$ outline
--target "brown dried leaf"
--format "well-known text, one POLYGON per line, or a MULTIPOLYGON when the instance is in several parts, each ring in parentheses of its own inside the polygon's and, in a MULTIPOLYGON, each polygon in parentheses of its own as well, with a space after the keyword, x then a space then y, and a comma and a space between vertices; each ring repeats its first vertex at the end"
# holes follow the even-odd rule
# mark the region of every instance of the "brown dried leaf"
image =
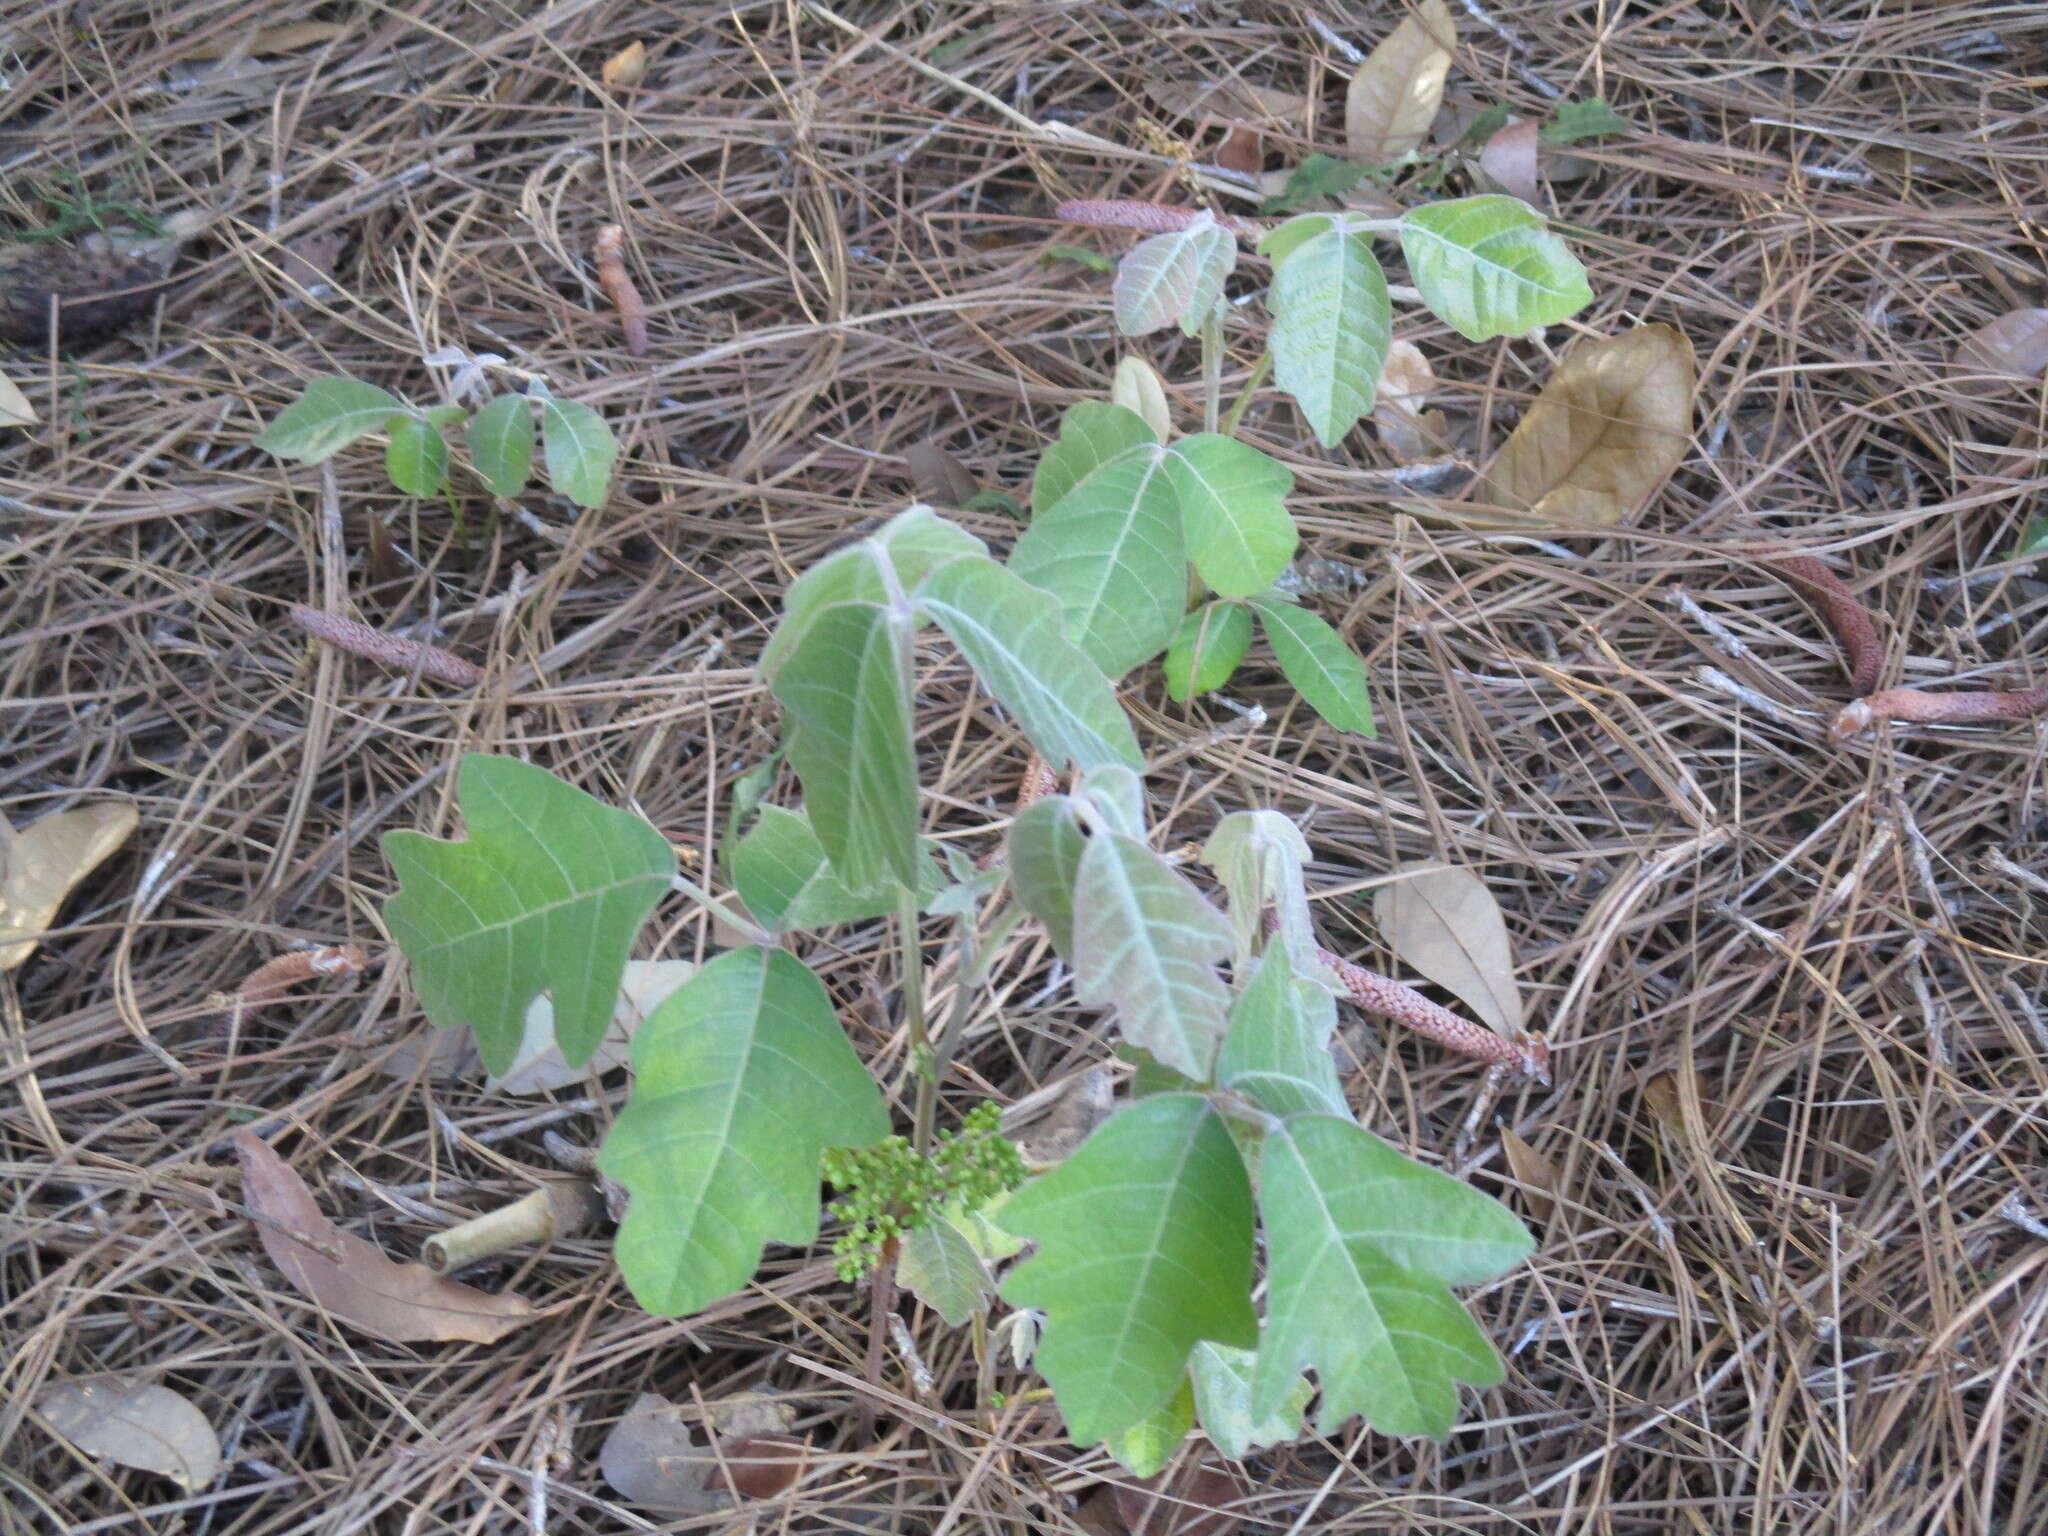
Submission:
POLYGON ((728 1490, 744 1499, 768 1499, 780 1496, 798 1483, 810 1458, 811 1446, 806 1440, 783 1436, 754 1436, 720 1445, 719 1462, 713 1465, 705 1480, 708 1490, 728 1490))
POLYGON ((601 82, 609 89, 633 89, 644 82, 648 66, 648 52, 643 42, 635 40, 608 59, 601 68, 601 82))
MULTIPOLYGON (((2018 310, 1996 318, 1958 345, 1954 357, 1955 366, 1973 374, 1989 374, 2009 378, 2030 379, 2040 376, 2048 366, 2048 307, 2018 310)), ((1975 381, 1975 389, 1988 393, 2004 386, 1986 380, 1975 381)))
POLYGON ((706 1479, 716 1466, 708 1451, 697 1446, 677 1407, 658 1395, 642 1393, 607 1436, 600 1449, 600 1468, 608 1484, 628 1501, 644 1509, 668 1513, 697 1514, 726 1508, 732 1500, 726 1492, 706 1488, 706 1479))
POLYGON ((1077 1148, 1095 1128, 1107 1119, 1113 1107, 1114 1072, 1106 1065, 1098 1065, 1062 1082, 1040 1102, 1020 1101, 1005 1118, 1004 1132, 1015 1140, 1026 1163, 1035 1167, 1056 1164, 1077 1148), (1028 1128, 1022 1135, 1012 1128, 1013 1122, 1028 1128))
POLYGON ((87 1454, 167 1477, 189 1492, 209 1486, 219 1473, 222 1457, 218 1436, 198 1408, 181 1394, 161 1385, 116 1377, 51 1382, 37 1392, 33 1405, 52 1431, 87 1454))
POLYGON ((10 379, 0 374, 0 427, 32 427, 38 424, 40 418, 24 394, 10 379))
POLYGON ((0 972, 15 969, 29 958, 72 890, 127 840, 137 824, 137 812, 131 801, 104 801, 47 815, 17 833, 0 817, 0 972))
POLYGON ((720 1442, 784 1435, 793 1427, 796 1412, 789 1402, 773 1393, 756 1389, 705 1403, 705 1415, 711 1431, 720 1442))
POLYGON ((1238 1504, 1252 1492, 1243 1480, 1223 1465, 1202 1462, 1146 1480, 1114 1483, 1114 1507, 1129 1532, 1142 1532, 1144 1536, 1230 1536, 1244 1524, 1243 1513, 1219 1507, 1238 1504))
POLYGON ((1198 120, 1206 118, 1260 125, 1300 120, 1309 107, 1307 96, 1237 81, 1190 82, 1157 79, 1145 81, 1144 92, 1162 111, 1170 115, 1198 120))
POLYGON ((1554 1164, 1511 1129, 1503 1129, 1503 1146, 1511 1173, 1523 1187, 1522 1194, 1531 1218, 1538 1223, 1547 1223, 1555 1208, 1554 1196, 1559 1186, 1560 1176, 1554 1164))
POLYGON ((1416 971, 1456 995, 1493 1030, 1512 1039, 1524 1032, 1522 1002, 1515 978, 1512 947, 1498 903, 1483 881, 1469 869, 1416 865, 1396 870, 1396 879, 1374 891, 1375 922, 1394 953, 1416 971))
POLYGON ((1256 129, 1242 125, 1234 125, 1230 130, 1216 154, 1216 162, 1220 167, 1255 177, 1263 169, 1264 157, 1262 136, 1256 129))
POLYGON ((963 508, 980 487, 972 472, 953 455, 928 440, 922 440, 908 447, 904 455, 918 500, 943 508, 963 508))
POLYGON ((1411 342, 1396 339, 1390 346, 1377 391, 1372 417, 1379 437, 1396 459, 1405 463, 1428 457, 1441 447, 1441 416, 1431 412, 1437 431, 1430 430, 1432 424, 1423 409, 1437 382, 1427 357, 1411 342))
POLYGON ((1547 521, 1614 524, 1643 506, 1683 459, 1689 445, 1693 411, 1695 365, 1692 343, 1669 325, 1653 324, 1575 346, 1498 455, 1487 477, 1486 495, 1494 504, 1531 513, 1547 521))
POLYGON ((282 254, 280 268, 284 277, 309 294, 318 295, 330 286, 336 267, 349 239, 345 232, 329 230, 313 232, 288 241, 282 254))
POLYGON ((457 1340, 490 1343, 541 1315, 523 1298, 508 1293, 492 1294, 436 1275, 421 1263, 398 1264, 369 1242, 341 1230, 325 1217, 307 1186, 267 1143, 246 1129, 233 1138, 243 1169, 243 1196, 257 1223, 263 1247, 288 1281, 324 1311, 374 1336, 392 1342, 457 1340))
POLYGON ((628 1061, 632 1038, 649 1015, 695 972, 694 962, 674 960, 629 960, 624 970, 612 1020, 598 1046, 583 1065, 571 1068, 555 1041, 553 1006, 547 994, 537 995, 527 1008, 521 1042, 511 1067, 501 1078, 486 1080, 489 1087, 515 1096, 541 1093, 596 1078, 628 1061))
POLYGON ((225 41, 205 43, 184 51, 181 57, 203 60, 272 56, 297 51, 339 38, 348 30, 344 25, 331 22, 301 22, 256 30, 254 34, 237 34, 225 41))
POLYGON ((1456 29, 1444 0, 1424 0, 1373 51, 1353 75, 1347 94, 1345 116, 1347 140, 1351 158, 1374 166, 1399 159, 1424 141, 1439 110, 1456 40, 1456 29))
POLYGON ((1549 205, 1538 176, 1539 125, 1532 120, 1509 124, 1490 137, 1479 155, 1479 168, 1482 174, 1503 192, 1547 213, 1549 205))

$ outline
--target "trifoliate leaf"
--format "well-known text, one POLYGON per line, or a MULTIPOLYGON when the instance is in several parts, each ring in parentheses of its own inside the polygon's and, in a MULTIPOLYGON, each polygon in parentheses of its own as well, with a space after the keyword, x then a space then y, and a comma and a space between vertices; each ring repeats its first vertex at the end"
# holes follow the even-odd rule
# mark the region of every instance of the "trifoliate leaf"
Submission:
POLYGON ((1037 1251, 1011 1271, 1002 1292, 1012 1306, 1042 1310, 1048 1319, 1035 1362, 1053 1389, 1073 1439, 1084 1447, 1129 1430, 1165 1405, 1182 1386, 1191 1347, 1203 1339, 1249 1348, 1258 1335, 1249 1297, 1253 1261, 1251 1185, 1230 1135, 1218 1113, 1198 1094, 1165 1094, 1130 1104, 1111 1118, 1059 1168, 1015 1193, 999 1213, 1002 1227, 1039 1244, 1037 1251))
POLYGON ((1266 1133, 1260 1163, 1259 1208, 1268 1251, 1267 1320, 1259 1345, 1252 1415, 1265 1419, 1289 1402, 1304 1368, 1315 1368, 1321 1392, 1317 1429, 1328 1435, 1355 1413, 1383 1434, 1443 1436, 1456 1411, 1456 1382, 1487 1385, 1502 1378, 1500 1359, 1447 1286, 1491 1281, 1528 1255, 1534 1244, 1506 1207, 1446 1175, 1413 1162, 1345 1118, 1299 1114, 1266 1133))
POLYGON ((558 1043, 571 1066, 586 1062, 606 1031, 635 933, 675 876, 675 854, 660 833, 641 817, 608 807, 546 771, 508 757, 473 754, 462 759, 457 792, 469 835, 464 841, 439 840, 411 831, 389 832, 381 845, 402 887, 384 904, 385 921, 411 966, 421 1004, 434 1025, 471 1027, 485 1063, 495 1075, 509 1071, 520 1047, 527 1003, 545 987, 552 993, 558 1043))
POLYGON ((296 402, 286 408, 255 440, 254 445, 281 458, 317 465, 357 439, 379 430, 406 409, 402 401, 381 388, 349 378, 324 378, 311 381, 296 402))
POLYGON ((577 402, 549 396, 542 398, 541 431, 544 461, 550 485, 555 492, 586 508, 596 508, 604 503, 618 449, 612 432, 597 412, 577 402))
POLYGON ((1232 952, 1230 923, 1182 876, 1138 839, 1105 830, 1091 838, 1081 858, 1074 894, 1075 987, 1084 1004, 1113 1007, 1124 1038, 1196 1081, 1206 1081, 1228 1023, 1229 995, 1214 967, 1232 952))
POLYGON ((1167 472, 1180 506, 1187 556, 1200 576, 1220 597, 1246 597, 1266 590, 1286 568, 1300 540, 1284 501, 1295 483, 1287 467, 1253 447, 1221 434, 1205 433, 1180 439, 1167 452, 1167 472))
POLYGON ((1241 602, 1218 599, 1188 614, 1168 649, 1163 668, 1169 697, 1180 704, 1224 686, 1248 650, 1253 630, 1250 612, 1241 602))
POLYGON ((1130 722, 1117 702, 1112 685, 1090 658, 1065 639, 1060 601, 986 556, 955 559, 928 577, 915 594, 920 612, 937 622, 970 662, 979 681, 1014 718, 1041 756, 1056 770, 1086 770, 1113 763, 1135 768, 1143 762, 1130 722))
POLYGON ((787 951, 748 948, 715 958, 661 1006, 634 1038, 632 1096, 604 1143, 598 1168, 624 1185, 632 1197, 615 1246, 620 1269, 639 1304, 656 1315, 685 1316, 741 1288, 757 1269, 766 1242, 805 1245, 817 1236, 820 1214, 819 1157, 827 1147, 868 1147, 889 1133, 889 1117, 879 1092, 841 1028, 824 986, 787 951))
POLYGON ((1096 401, 1082 401, 1071 407, 1062 418, 1058 437, 1042 455, 1032 483, 1031 505, 1034 518, 1043 516, 1085 480, 1138 447, 1161 440, 1145 419, 1122 405, 1096 401))
POLYGON ((1338 728, 1369 737, 1376 735, 1365 671, 1361 658, 1328 623, 1299 606, 1273 601, 1254 602, 1283 674, 1325 721, 1338 728))
POLYGON ((421 497, 437 496, 446 484, 448 451, 439 429, 421 416, 403 415, 391 420, 386 458, 387 473, 393 485, 405 494, 421 497))
POLYGON ((918 799, 910 706, 910 616, 875 603, 842 603, 818 614, 772 678, 771 687, 790 715, 789 759, 804 785, 807 813, 840 881, 852 892, 866 894, 889 884, 915 889, 919 880, 918 799))
POLYGON ((1266 300, 1274 319, 1270 339, 1275 381, 1294 398, 1324 447, 1334 447, 1372 407, 1391 341, 1391 306, 1384 275, 1371 247, 1371 234, 1325 219, 1321 231, 1287 244, 1284 257, 1279 257, 1266 300))
POLYGON ((1335 999, 1327 989, 1295 974, 1283 947, 1268 947, 1249 983, 1240 994, 1231 1017, 1230 1030, 1217 1065, 1217 1083, 1247 1097, 1271 1115, 1311 1113, 1351 1118, 1327 1045, 1335 1023, 1335 999))
POLYGON ((502 395, 479 410, 465 430, 470 463, 495 495, 510 498, 523 490, 529 478, 534 448, 534 425, 527 398, 517 395, 502 395))
POLYGON ((1111 289, 1117 327, 1126 335, 1145 334, 1178 322, 1185 334, 1194 335, 1222 297, 1224 284, 1236 264, 1236 237, 1205 210, 1185 228, 1151 236, 1122 257, 1111 289))
POLYGON ((1516 198, 1496 193, 1415 207, 1402 217, 1400 240, 1414 282, 1428 307, 1470 341, 1523 333, 1565 319, 1592 302, 1592 293, 1583 267, 1540 214, 1516 198))

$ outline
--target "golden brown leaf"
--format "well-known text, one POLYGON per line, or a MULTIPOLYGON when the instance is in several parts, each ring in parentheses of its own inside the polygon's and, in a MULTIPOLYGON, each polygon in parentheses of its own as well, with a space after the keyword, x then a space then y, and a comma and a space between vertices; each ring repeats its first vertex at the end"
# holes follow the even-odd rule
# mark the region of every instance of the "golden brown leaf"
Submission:
POLYGON ((1144 92, 1166 115, 1198 120, 1211 118, 1257 125, 1300 120, 1309 103, 1303 95, 1232 80, 1201 82, 1156 79, 1145 82, 1144 92))
POLYGON ((34 1407, 52 1431, 87 1454, 169 1478, 190 1492, 212 1484, 221 1467, 221 1448, 215 1430, 190 1400, 165 1386, 118 1377, 49 1382, 35 1394, 34 1407))
POLYGON ((605 61, 601 71, 601 81, 606 87, 616 89, 633 89, 645 80, 648 64, 648 54, 644 44, 637 39, 605 61))
MULTIPOLYGON (((2048 308, 2029 308, 2005 314, 1992 321, 1957 346, 1954 364, 1972 374, 1987 374, 2027 380, 2040 376, 2048 366, 2048 308)), ((1976 391, 1989 392, 2005 386, 1986 380, 1975 381, 1976 391)))
POLYGON ((397 1264, 374 1245, 335 1226, 320 1210, 309 1188, 268 1144, 245 1129, 233 1138, 242 1165, 244 1201, 258 1218, 258 1230, 265 1250, 291 1285, 336 1319, 389 1342, 462 1340, 489 1344, 541 1315, 523 1298, 507 1293, 493 1294, 436 1275, 422 1263, 397 1264))
POLYGON ((1530 1217, 1538 1223, 1547 1223, 1556 1207, 1554 1197, 1560 1182, 1558 1170, 1546 1157, 1511 1129, 1503 1129, 1503 1147, 1510 1170, 1517 1182, 1524 1186, 1521 1193, 1530 1217))
POLYGON ((1513 1040, 1525 1029, 1522 1002, 1515 974, 1512 947, 1498 902, 1482 880, 1469 869, 1407 865, 1374 893, 1375 923, 1390 947, 1408 966, 1457 996, 1494 1031, 1513 1040))
POLYGON ((0 819, 0 972, 16 968, 29 958, 72 890, 126 841, 138 822, 134 804, 123 800, 97 803, 47 815, 18 833, 0 819))
POLYGON ((1496 505, 1530 513, 1550 522, 1617 523, 1644 505, 1685 457, 1692 428, 1695 363, 1691 342, 1669 325, 1654 324, 1574 346, 1499 454, 1487 477, 1487 497, 1496 505))
POLYGON ((1372 418, 1381 439, 1396 459, 1405 463, 1429 456, 1436 448, 1425 405, 1437 382, 1431 364, 1418 347, 1406 340, 1395 340, 1390 346, 1378 386, 1372 418))
POLYGON ((1375 165, 1400 159, 1425 139, 1441 105, 1457 33, 1444 0, 1424 0, 1373 51, 1353 75, 1347 94, 1345 115, 1347 142, 1352 159, 1375 165))

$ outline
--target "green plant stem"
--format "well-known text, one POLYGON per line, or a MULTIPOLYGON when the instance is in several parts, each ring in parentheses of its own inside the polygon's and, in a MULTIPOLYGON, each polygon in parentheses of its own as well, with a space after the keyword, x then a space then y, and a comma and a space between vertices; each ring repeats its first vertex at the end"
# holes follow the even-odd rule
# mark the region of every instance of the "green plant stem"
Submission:
POLYGON ((1204 396, 1204 431, 1210 433, 1218 431, 1221 405, 1221 382, 1224 353, 1222 333, 1222 308, 1219 302, 1204 319, 1201 332, 1201 350, 1204 396))
POLYGON ((680 873, 670 876, 670 887, 700 904, 720 920, 747 936, 751 942, 766 945, 775 944, 775 935, 737 914, 719 898, 680 873))
POLYGON ((1271 370, 1272 356, 1269 350, 1262 353, 1226 416, 1221 431, 1228 436, 1235 436, 1242 417, 1271 370))
POLYGON ((904 887, 899 894, 897 923, 902 972, 901 987, 912 1065, 918 1079, 911 1145, 919 1153, 928 1153, 931 1143, 936 1105, 937 1065, 933 1059, 925 1015, 924 980, 919 940, 919 915, 917 893, 904 887))
MULTIPOLYGON (((973 915, 960 918, 954 992, 945 1022, 933 1046, 931 1072, 929 1077, 930 1097, 935 1101, 937 1086, 944 1076, 963 1036, 975 987, 979 984, 979 968, 973 915)), ((927 1097, 921 1085, 919 1100, 920 1118, 918 1147, 923 1151, 928 1145, 934 1127, 923 1114, 927 1097)))

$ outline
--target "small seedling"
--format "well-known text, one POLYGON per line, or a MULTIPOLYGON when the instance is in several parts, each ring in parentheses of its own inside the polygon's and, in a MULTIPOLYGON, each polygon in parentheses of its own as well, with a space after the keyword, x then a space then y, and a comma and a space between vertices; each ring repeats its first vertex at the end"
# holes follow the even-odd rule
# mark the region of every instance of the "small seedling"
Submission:
POLYGON ((473 414, 457 405, 417 408, 374 385, 348 377, 315 378, 254 442, 280 458, 317 465, 364 437, 381 432, 387 437, 386 468, 392 485, 409 496, 440 496, 449 486, 450 451, 445 433, 462 423, 469 467, 495 497, 515 497, 529 482, 534 450, 534 406, 539 409, 541 442, 548 483, 555 492, 588 509, 603 504, 618 451, 615 439, 599 414, 581 403, 557 398, 539 378, 530 379, 526 395, 499 395, 473 414))

